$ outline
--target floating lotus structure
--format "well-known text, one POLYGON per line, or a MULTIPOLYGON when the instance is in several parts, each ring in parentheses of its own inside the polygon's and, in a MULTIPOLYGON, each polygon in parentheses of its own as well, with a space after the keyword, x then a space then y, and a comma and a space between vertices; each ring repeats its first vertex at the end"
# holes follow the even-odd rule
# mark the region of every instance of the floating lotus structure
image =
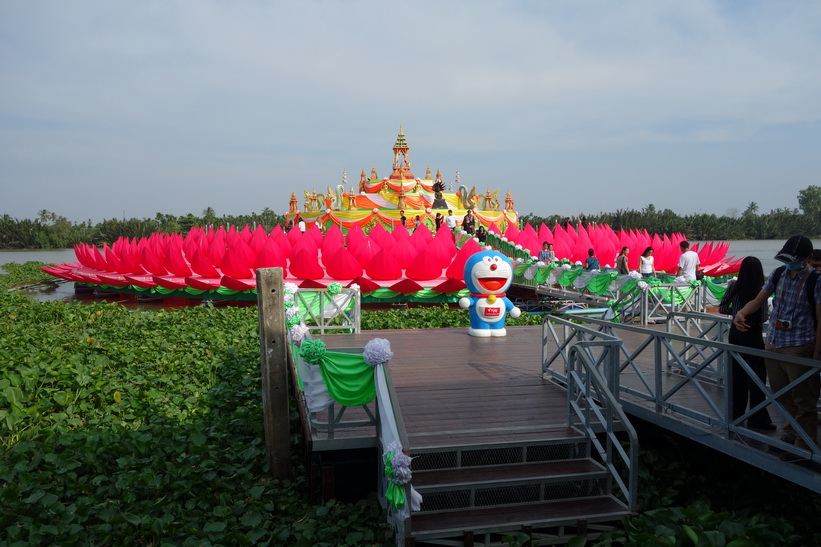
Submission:
MULTIPOLYGON (((337 225, 323 233, 315 224, 303 233, 295 229, 286 233, 278 226, 268 233, 261 227, 204 229, 192 228, 187 235, 157 233, 142 239, 123 238, 101 248, 85 244, 75 246, 76 262, 45 267, 44 271, 56 277, 107 291, 138 294, 151 297, 175 297, 252 300, 256 298, 256 269, 272 267, 284 268, 285 280, 304 288, 325 288, 331 283, 359 286, 365 302, 454 302, 466 294, 462 268, 468 257, 483 248, 475 239, 459 231, 456 238, 444 227, 434 234, 424 225, 411 233, 402 227, 390 232, 377 224, 367 235, 355 225, 345 235, 337 225)), ((622 246, 631 247, 630 268, 637 269, 638 255, 648 246, 654 246, 657 269, 674 273, 679 255, 678 244, 684 237, 679 234, 659 236, 637 231, 614 231, 605 225, 576 229, 557 225, 551 230, 543 224, 537 230, 528 224, 521 231, 511 225, 504 234, 491 230, 490 240, 501 250, 512 256, 536 256, 544 241, 552 242, 558 258, 576 262, 587 256, 587 249, 595 248, 603 266, 614 263, 613 259, 622 246)), ((740 260, 725 259, 728 244, 719 243, 693 247, 700 255, 702 266, 707 275, 718 276, 737 272, 740 260)))
MULTIPOLYGON (((462 271, 468 256, 481 250, 479 242, 463 232, 455 235, 445 227, 437 228, 435 215, 452 210, 460 223, 470 209, 478 226, 485 226, 490 234, 487 240, 512 257, 525 259, 537 254, 544 240, 553 243, 557 258, 581 261, 593 247, 602 265, 613 264, 622 245, 632 249, 628 264, 635 270, 644 247, 654 246, 656 270, 675 271, 679 254, 678 242, 685 238, 679 234, 661 236, 635 231, 612 231, 609 226, 534 228, 527 224, 521 231, 510 191, 501 202, 498 190, 481 194, 460 184, 458 170, 456 176, 457 192, 448 192, 438 170, 434 179, 428 166, 424 179, 415 178, 411 170, 408 144, 401 127, 392 151, 393 162, 390 176, 380 179, 373 167, 369 178, 363 168, 358 191, 344 191, 347 181, 324 194, 306 191, 303 211, 293 193, 286 216, 289 222, 303 220, 307 230, 276 228, 269 233, 260 227, 204 229, 192 228, 187 235, 157 233, 139 240, 123 238, 101 248, 85 244, 75 246, 76 263, 42 268, 50 274, 83 285, 116 292, 135 293, 153 297, 188 297, 255 300, 257 268, 282 267, 286 280, 305 288, 325 288, 331 283, 359 286, 364 302, 454 302, 467 294, 462 271), (413 229, 418 216, 421 226, 413 229)), ((699 253, 705 274, 717 276, 738 271, 738 262, 726 261, 727 243, 693 248, 699 253)))

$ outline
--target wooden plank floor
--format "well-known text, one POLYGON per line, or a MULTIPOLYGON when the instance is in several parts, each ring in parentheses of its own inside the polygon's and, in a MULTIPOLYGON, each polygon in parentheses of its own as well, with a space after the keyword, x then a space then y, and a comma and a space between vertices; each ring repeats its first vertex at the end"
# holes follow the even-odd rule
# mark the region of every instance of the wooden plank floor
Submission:
MULTIPOLYGON (((328 335, 323 338, 329 348, 362 347, 374 337, 389 339, 394 356, 390 368, 409 440, 410 447, 456 445, 469 439, 474 444, 549 438, 566 434, 566 391, 541 377, 542 326, 522 327, 507 327, 508 336, 501 338, 477 338, 469 336, 465 328, 425 330, 366 331, 359 334, 328 335)), ((796 466, 779 461, 778 454, 769 453, 765 445, 746 435, 731 435, 719 428, 682 421, 677 413, 657 412, 652 402, 623 394, 622 402, 626 411, 680 435, 697 440, 708 446, 800 484, 821 484, 821 466, 807 462, 798 464, 797 471, 784 471, 784 466, 796 466)), ((709 414, 713 413, 693 385, 683 387, 675 397, 675 402, 709 414)), ((652 351, 646 350, 637 361, 652 387, 654 364, 652 351)), ((639 333, 618 331, 629 353, 645 338, 639 333)), ((702 387, 718 407, 722 409, 723 387, 704 383, 702 387)), ((780 430, 771 432, 756 430, 756 434, 776 438, 781 435, 782 420, 771 410, 771 415, 780 430)), ((625 371, 620 380, 624 385, 639 386, 639 374, 625 371)), ((680 375, 664 372, 661 383, 665 390, 681 379, 680 375)), ((342 435, 357 435, 353 430, 342 435)))
POLYGON ((507 328, 507 337, 493 338, 478 338, 469 336, 465 328, 414 330, 367 331, 360 334, 323 336, 328 348, 364 346, 372 338, 387 338, 395 356, 389 365, 407 433, 411 439, 411 444, 435 440, 442 443, 468 437, 474 442, 501 442, 527 438, 549 438, 549 432, 566 433, 566 391, 541 378, 541 326, 507 328))

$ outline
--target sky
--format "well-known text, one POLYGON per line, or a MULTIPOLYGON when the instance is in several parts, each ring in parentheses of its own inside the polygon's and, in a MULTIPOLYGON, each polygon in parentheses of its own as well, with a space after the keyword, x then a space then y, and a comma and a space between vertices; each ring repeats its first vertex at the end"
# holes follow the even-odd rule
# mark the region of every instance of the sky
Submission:
POLYGON ((653 206, 683 215, 695 213, 739 214, 753 201, 762 213, 775 208, 798 208, 798 191, 821 181, 821 3, 717 0, 533 1, 281 1, 217 0, 114 2, 108 1, 9 0, 0 2, 0 215, 34 219, 43 208, 75 221, 154 217, 156 213, 200 215, 209 206, 219 215, 240 215, 269 209, 284 214, 291 194, 338 185, 346 171, 349 186, 357 184, 362 168, 386 177, 393 161, 392 148, 401 125, 406 136, 414 175, 423 178, 426 166, 471 188, 511 191, 519 214, 574 216, 653 206))

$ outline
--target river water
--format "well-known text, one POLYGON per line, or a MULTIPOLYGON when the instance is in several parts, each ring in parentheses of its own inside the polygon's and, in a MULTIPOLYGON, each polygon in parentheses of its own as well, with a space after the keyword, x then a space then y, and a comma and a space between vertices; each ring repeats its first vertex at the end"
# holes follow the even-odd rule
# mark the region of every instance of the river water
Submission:
MULTIPOLYGON (((761 260, 766 276, 775 268, 781 264, 773 258, 780 250, 785 240, 731 240, 726 242, 730 245, 727 257, 741 258, 747 256, 756 256, 761 260)), ((73 249, 55 249, 53 250, 0 250, 0 270, 3 264, 10 263, 22 264, 28 261, 37 261, 47 263, 56 263, 75 262, 76 258, 73 249)), ((70 300, 75 298, 73 284, 56 280, 54 282, 23 290, 40 301, 59 300, 70 300)), ((821 242, 817 243, 821 246, 821 242)))

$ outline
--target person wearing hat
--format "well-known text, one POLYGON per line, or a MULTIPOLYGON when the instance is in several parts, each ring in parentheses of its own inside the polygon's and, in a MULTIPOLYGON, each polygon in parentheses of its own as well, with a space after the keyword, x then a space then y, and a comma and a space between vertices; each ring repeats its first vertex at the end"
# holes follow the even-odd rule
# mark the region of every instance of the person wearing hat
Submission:
MULTIPOLYGON (((775 259, 785 264, 772 272, 756 297, 735 314, 733 325, 742 333, 750 328, 747 318, 759 310, 771 295, 775 293, 765 346, 767 351, 785 355, 817 359, 821 358, 821 321, 816 324, 815 317, 821 317, 821 283, 816 282, 817 276, 808 265, 808 260, 813 250, 813 243, 804 236, 797 235, 789 238, 775 259), (815 314, 807 291, 809 286, 815 301, 815 314)), ((817 441, 817 405, 821 389, 821 381, 818 374, 811 374, 778 399, 813 442, 817 441)), ((765 364, 772 394, 777 392, 814 368, 783 361, 776 358, 765 358, 765 364)), ((780 440, 807 450, 808 445, 789 423, 784 426, 784 433, 780 440)))

